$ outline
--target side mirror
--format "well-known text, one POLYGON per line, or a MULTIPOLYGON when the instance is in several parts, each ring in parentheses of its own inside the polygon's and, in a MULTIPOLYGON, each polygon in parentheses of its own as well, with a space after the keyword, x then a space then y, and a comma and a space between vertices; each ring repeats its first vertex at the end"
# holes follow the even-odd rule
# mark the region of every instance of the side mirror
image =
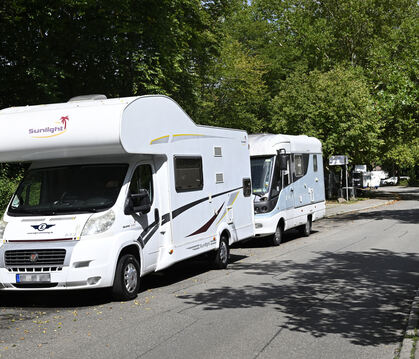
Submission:
POLYGON ((280 150, 278 154, 279 168, 282 171, 284 171, 288 169, 287 166, 287 154, 286 156, 285 150, 280 150))
POLYGON ((128 215, 136 213, 140 213, 145 214, 149 212, 151 208, 151 204, 149 195, 147 190, 143 189, 142 188, 138 194, 130 194, 127 198, 125 205, 124 214, 128 215))

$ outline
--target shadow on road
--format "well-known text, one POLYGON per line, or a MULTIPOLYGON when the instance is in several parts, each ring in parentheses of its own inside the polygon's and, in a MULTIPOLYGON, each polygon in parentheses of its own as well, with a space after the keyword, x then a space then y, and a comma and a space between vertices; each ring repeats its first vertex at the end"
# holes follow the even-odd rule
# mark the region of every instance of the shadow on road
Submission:
POLYGON ((408 313, 413 294, 419 282, 419 256, 415 253, 396 254, 390 251, 376 249, 370 252, 355 253, 351 252, 340 253, 326 252, 318 253, 317 258, 307 263, 296 263, 291 261, 252 263, 236 263, 233 269, 242 270, 249 276, 260 275, 273 277, 275 283, 263 283, 263 278, 260 285, 249 285, 214 288, 198 294, 179 296, 187 303, 201 306, 206 310, 221 310, 227 308, 273 307, 286 315, 287 321, 284 327, 291 331, 309 333, 315 337, 322 337, 331 334, 338 334, 358 345, 394 344, 398 342, 401 329, 405 327, 405 313, 408 313))
MULTIPOLYGON (((0 309, 8 307, 11 308, 17 307, 34 309, 39 308, 45 311, 66 308, 77 308, 93 306, 105 304, 112 302, 112 298, 109 289, 98 289, 94 290, 46 291, 6 292, 0 292, 0 309)), ((212 270, 210 263, 205 256, 200 256, 176 264, 163 271, 153 273, 142 278, 141 281, 140 293, 152 289, 171 285, 212 270)), ((234 263, 245 258, 247 256, 231 254, 230 259, 230 263, 234 263)), ((3 318, 0 311, 0 330, 3 318)), ((6 320, 11 321, 10 314, 8 314, 6 320)), ((18 320, 23 320, 21 316, 18 320)))
POLYGON ((358 213, 347 214, 343 214, 336 217, 332 217, 327 220, 341 222, 345 220, 349 221, 364 220, 382 220, 386 219, 393 220, 406 224, 419 224, 419 208, 414 209, 388 210, 384 210, 382 209, 374 211, 358 213))
MULTIPOLYGON (((145 276, 142 280, 141 287, 141 291, 168 286, 194 277, 209 271, 213 269, 205 255, 203 255, 198 257, 183 261, 168 268, 168 269, 145 276)), ((247 257, 242 255, 231 254, 229 262, 231 264, 235 263, 247 257)))

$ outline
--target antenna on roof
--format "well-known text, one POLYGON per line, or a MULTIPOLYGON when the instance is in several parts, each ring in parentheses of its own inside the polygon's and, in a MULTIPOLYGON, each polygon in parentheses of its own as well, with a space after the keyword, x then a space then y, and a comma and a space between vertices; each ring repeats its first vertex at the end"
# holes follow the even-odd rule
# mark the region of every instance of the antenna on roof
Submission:
POLYGON ((101 100, 106 100, 107 98, 105 95, 101 94, 91 94, 89 95, 85 95, 77 96, 70 98, 68 102, 84 101, 101 100))

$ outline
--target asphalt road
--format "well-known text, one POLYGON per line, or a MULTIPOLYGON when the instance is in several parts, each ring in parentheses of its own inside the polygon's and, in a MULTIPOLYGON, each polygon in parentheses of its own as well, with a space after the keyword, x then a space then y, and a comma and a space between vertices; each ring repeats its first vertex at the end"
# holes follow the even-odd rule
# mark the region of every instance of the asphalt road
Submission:
MULTIPOLYGON (((314 234, 307 238, 301 237, 296 233, 287 233, 285 242, 279 247, 270 247, 262 240, 252 240, 232 249, 232 263, 227 270, 212 271, 202 259, 187 261, 143 279, 141 292, 136 300, 129 302, 111 302, 106 291, 15 294, 0 293, 0 358, 7 358, 286 358, 392 358, 400 343, 413 295, 419 284, 419 189, 413 189, 395 203, 369 210, 322 220, 313 225, 314 234)), ((389 198, 392 194, 382 192, 389 198)))

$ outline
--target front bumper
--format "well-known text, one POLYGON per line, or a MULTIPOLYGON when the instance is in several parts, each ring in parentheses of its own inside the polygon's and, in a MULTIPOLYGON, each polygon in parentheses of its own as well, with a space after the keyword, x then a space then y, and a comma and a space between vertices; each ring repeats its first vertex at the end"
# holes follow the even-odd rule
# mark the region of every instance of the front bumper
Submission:
POLYGON ((112 285, 113 279, 114 257, 108 254, 111 248, 107 247, 105 243, 101 243, 98 249, 98 243, 93 240, 84 240, 80 241, 57 242, 43 243, 5 243, 0 248, 0 290, 53 290, 93 288, 108 287, 112 285), (66 253, 64 261, 62 265, 10 265, 5 263, 5 251, 26 250, 36 252, 36 250, 51 249, 65 249, 66 253), (48 273, 50 276, 50 282, 27 282, 17 283, 17 274, 35 274, 37 273, 48 273))

